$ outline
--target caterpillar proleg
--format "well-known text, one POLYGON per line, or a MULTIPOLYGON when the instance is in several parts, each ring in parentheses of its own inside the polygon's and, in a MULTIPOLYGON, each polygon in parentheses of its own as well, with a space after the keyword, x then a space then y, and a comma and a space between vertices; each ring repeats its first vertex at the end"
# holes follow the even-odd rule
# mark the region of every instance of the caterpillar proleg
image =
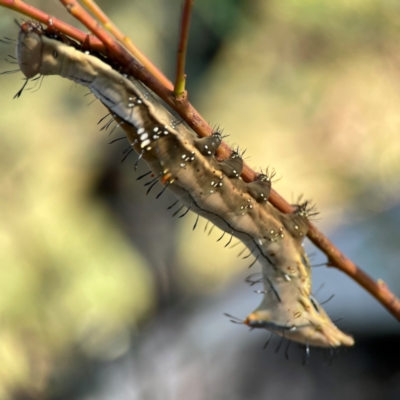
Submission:
POLYGON ((221 143, 221 135, 217 131, 210 137, 200 138, 184 124, 177 121, 140 81, 125 76, 102 60, 48 35, 43 28, 33 23, 27 22, 22 25, 18 40, 17 57, 21 70, 28 79, 38 75, 59 75, 87 87, 108 109, 126 133, 132 147, 148 164, 157 179, 171 191, 185 207, 207 219, 224 231, 242 241, 261 264, 265 290, 264 298, 260 306, 245 319, 244 323, 252 327, 263 328, 298 342, 323 347, 349 346, 354 343, 353 339, 339 330, 313 298, 311 292, 311 273, 310 266, 302 245, 304 237, 307 233, 307 217, 300 212, 296 214, 283 214, 267 203, 271 185, 269 176, 260 174, 257 180, 251 183, 244 182, 240 177, 244 161, 236 151, 228 160, 219 161, 213 156, 221 143))

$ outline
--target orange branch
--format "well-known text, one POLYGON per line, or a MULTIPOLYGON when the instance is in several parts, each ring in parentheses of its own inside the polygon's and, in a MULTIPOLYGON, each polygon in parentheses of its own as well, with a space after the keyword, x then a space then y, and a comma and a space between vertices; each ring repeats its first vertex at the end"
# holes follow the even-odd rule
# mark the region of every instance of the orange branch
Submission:
POLYGON ((116 39, 119 43, 123 44, 134 57, 157 79, 166 87, 172 91, 172 84, 165 76, 134 44, 131 39, 122 33, 101 9, 93 0, 82 0, 83 3, 101 23, 116 39))
MULTIPOLYGON (((61 0, 71 14, 81 21, 98 39, 91 37, 89 44, 93 49, 108 55, 112 61, 116 62, 125 68, 125 72, 139 79, 158 95, 178 113, 200 137, 211 135, 212 129, 188 101, 186 97, 176 98, 171 90, 172 85, 164 85, 150 73, 119 44, 74 0, 61 0)), ((319 249, 327 255, 329 262, 329 266, 334 266, 352 278, 380 302, 396 319, 400 321, 400 301, 381 280, 375 281, 338 250, 314 225, 310 223, 308 237, 319 249)), ((0 0, 0 6, 12 9, 37 20, 47 25, 51 24, 63 33, 81 42, 87 42, 87 35, 80 31, 18 0, 0 0)), ((293 212, 293 207, 280 196, 276 191, 272 190, 269 200, 276 208, 285 213, 293 212)), ((248 182, 253 181, 258 174, 245 164, 241 178, 248 182)), ((223 159, 229 157, 232 151, 227 144, 223 143, 218 152, 218 158, 223 159)))
MULTIPOLYGON (((68 36, 82 43, 87 39, 87 34, 58 19, 31 6, 19 0, 0 0, 0 6, 11 9, 29 17, 38 21, 48 26, 51 25, 58 30, 68 36)), ((92 49, 102 53, 106 52, 104 46, 96 37, 90 37, 90 42, 88 43, 92 49)))

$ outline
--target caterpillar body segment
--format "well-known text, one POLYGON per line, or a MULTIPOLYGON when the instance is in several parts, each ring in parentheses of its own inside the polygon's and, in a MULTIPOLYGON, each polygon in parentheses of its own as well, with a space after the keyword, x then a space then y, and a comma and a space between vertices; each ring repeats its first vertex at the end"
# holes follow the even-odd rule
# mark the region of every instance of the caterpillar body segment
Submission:
POLYGON ((271 182, 268 176, 263 174, 260 174, 256 179, 255 181, 248 183, 247 188, 249 194, 258 202, 266 202, 268 199, 270 194, 271 186, 271 182))
POLYGON ((195 146, 199 151, 202 155, 211 157, 215 155, 216 150, 218 149, 222 142, 222 135, 218 132, 213 132, 213 134, 207 137, 201 138, 197 138, 193 141, 195 146))
POLYGON ((220 162, 217 167, 217 168, 223 172, 225 176, 232 179, 239 178, 242 172, 243 168, 243 160, 241 156, 235 151, 233 151, 230 157, 230 158, 220 162))

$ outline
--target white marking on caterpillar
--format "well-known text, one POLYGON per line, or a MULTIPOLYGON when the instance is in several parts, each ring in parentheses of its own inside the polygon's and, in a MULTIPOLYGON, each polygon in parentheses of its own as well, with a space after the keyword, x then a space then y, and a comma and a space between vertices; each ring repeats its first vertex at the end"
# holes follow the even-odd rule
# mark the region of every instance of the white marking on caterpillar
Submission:
POLYGON ((307 206, 299 207, 298 214, 291 215, 283 214, 267 203, 271 184, 267 175, 260 174, 257 180, 246 184, 240 177, 243 167, 243 160, 238 152, 233 152, 229 159, 219 162, 213 156, 221 143, 221 134, 217 132, 206 138, 199 138, 182 123, 176 120, 149 92, 139 81, 124 76, 99 59, 44 35, 36 25, 24 23, 18 38, 17 56, 21 70, 28 79, 37 75, 59 75, 86 86, 111 112, 122 126, 136 151, 148 163, 156 178, 149 190, 160 180, 189 209, 206 218, 223 230, 241 240, 262 265, 263 280, 266 286, 263 303, 243 321, 249 326, 265 328, 299 342, 317 346, 327 347, 354 344, 353 339, 340 331, 332 322, 323 310, 311 297, 311 273, 309 263, 302 246, 302 240, 307 231, 306 214, 310 212, 307 206), (162 132, 162 135, 151 135, 147 132, 162 132), (224 183, 216 181, 225 178, 224 183))

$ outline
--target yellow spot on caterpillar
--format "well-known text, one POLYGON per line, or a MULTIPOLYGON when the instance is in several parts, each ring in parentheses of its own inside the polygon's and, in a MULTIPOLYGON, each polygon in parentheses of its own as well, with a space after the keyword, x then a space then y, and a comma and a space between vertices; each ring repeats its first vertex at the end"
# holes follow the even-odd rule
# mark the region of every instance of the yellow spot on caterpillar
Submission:
POLYGON ((294 314, 294 318, 300 318, 301 316, 301 312, 299 311, 294 314))

